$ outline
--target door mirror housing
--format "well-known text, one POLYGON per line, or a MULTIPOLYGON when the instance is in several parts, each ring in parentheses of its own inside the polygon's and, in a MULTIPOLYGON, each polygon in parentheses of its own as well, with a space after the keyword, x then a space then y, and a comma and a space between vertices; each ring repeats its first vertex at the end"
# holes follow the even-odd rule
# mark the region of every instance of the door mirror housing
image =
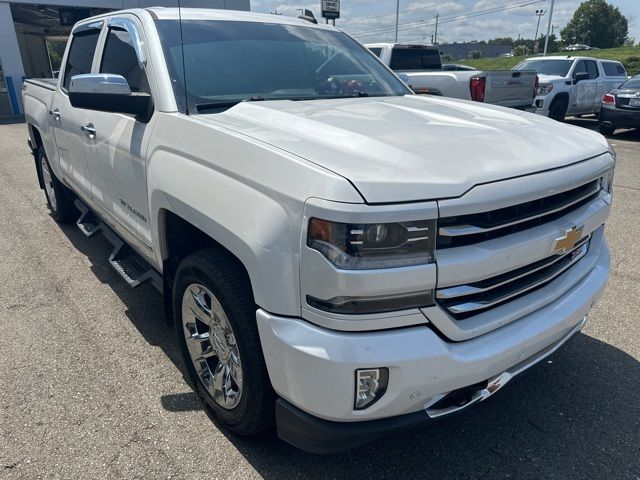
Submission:
POLYGON ((585 72, 581 72, 583 73, 577 73, 574 77, 574 84, 576 84, 581 81, 590 79, 590 74, 585 72))
POLYGON ((136 119, 145 123, 149 121, 153 112, 152 98, 149 94, 132 92, 126 79, 122 75, 108 74, 80 74, 72 77, 69 86, 69 97, 72 107, 108 112, 130 114, 135 115, 136 119))

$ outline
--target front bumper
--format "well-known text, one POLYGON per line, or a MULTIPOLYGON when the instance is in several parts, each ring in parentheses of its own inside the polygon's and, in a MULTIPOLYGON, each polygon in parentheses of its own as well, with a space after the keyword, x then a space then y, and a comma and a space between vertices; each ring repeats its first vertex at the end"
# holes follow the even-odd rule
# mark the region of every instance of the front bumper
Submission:
MULTIPOLYGON (((609 247, 603 242, 594 268, 567 293, 555 301, 505 326, 467 341, 447 342, 427 325, 372 332, 342 332, 326 329, 297 318, 280 317, 258 309, 257 320, 263 350, 272 384, 280 398, 278 428, 281 438, 304 449, 321 451, 311 438, 311 425, 301 437, 298 429, 286 425, 289 420, 298 425, 302 418, 322 426, 321 431, 372 431, 370 421, 386 420, 377 424, 376 431, 394 431, 396 423, 390 418, 410 415, 414 419, 428 419, 427 410, 447 393, 496 378, 546 351, 579 329, 592 304, 599 298, 608 278, 610 259, 609 247), (353 411, 354 391, 354 373, 357 368, 388 367, 389 381, 386 394, 366 410, 353 411), (282 407, 291 404, 303 413, 282 407), (295 411, 295 422, 285 412, 295 411), (331 425, 332 421, 350 425, 331 425), (357 427, 354 422, 370 425, 357 427)), ((354 446, 352 440, 346 440, 342 448, 335 445, 329 449, 342 449, 354 446)), ((323 443, 320 433, 317 444, 323 443)))
MULTIPOLYGON (((337 453, 369 442, 380 437, 418 427, 459 412, 474 404, 485 400, 494 394, 512 379, 553 353, 583 328, 587 321, 586 315, 581 322, 562 338, 537 354, 487 382, 485 388, 480 388, 468 393, 469 401, 463 405, 456 405, 440 411, 435 411, 428 407, 419 411, 398 416, 359 422, 338 422, 321 419, 307 413, 281 398, 276 401, 276 419, 278 434, 281 439, 305 451, 321 454, 337 453)), ((433 406, 445 396, 433 400, 433 406)))

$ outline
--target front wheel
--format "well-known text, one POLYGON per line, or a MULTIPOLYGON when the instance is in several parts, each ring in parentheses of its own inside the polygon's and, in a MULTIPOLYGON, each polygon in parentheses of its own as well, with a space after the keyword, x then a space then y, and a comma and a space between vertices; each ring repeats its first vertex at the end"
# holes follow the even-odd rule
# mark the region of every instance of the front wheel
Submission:
POLYGON ((207 409, 215 415, 220 423, 233 432, 240 435, 253 435, 263 432, 274 424, 275 395, 271 386, 260 344, 255 315, 256 309, 249 281, 239 270, 234 260, 214 250, 202 250, 185 258, 180 264, 176 273, 173 292, 173 303, 176 332, 191 381, 207 409))
POLYGON ((553 100, 549 109, 549 117, 557 121, 563 122, 565 118, 568 106, 566 101, 562 98, 557 98, 553 100))

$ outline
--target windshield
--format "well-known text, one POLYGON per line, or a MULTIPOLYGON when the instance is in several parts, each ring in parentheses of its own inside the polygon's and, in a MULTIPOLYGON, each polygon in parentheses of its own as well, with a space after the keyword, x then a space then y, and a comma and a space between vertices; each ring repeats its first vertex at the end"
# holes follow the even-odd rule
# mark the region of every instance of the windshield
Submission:
POLYGON ((157 20, 157 24, 178 104, 191 113, 227 108, 241 101, 280 100, 306 100, 363 96, 397 96, 411 93, 406 86, 393 75, 367 50, 342 32, 304 26, 265 23, 216 20, 183 20, 184 66, 179 31, 176 20, 157 20))
POLYGON ((513 70, 531 70, 535 71, 539 74, 552 75, 566 77, 573 62, 573 60, 552 60, 533 59, 529 60, 524 60, 514 67, 513 70))

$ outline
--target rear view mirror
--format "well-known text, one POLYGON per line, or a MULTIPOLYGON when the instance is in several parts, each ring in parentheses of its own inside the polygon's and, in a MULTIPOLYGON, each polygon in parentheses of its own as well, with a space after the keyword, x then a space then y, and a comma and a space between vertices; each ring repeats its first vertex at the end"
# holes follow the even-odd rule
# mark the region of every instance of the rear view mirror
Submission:
POLYGON ((590 79, 590 74, 585 72, 581 72, 583 73, 577 73, 574 77, 574 84, 576 84, 581 81, 590 79))
POLYGON ((152 103, 150 94, 132 92, 125 78, 121 75, 107 74, 84 74, 72 76, 69 88, 69 97, 72 107, 109 112, 131 114, 135 115, 137 120, 146 122, 150 119, 152 112, 152 103))

